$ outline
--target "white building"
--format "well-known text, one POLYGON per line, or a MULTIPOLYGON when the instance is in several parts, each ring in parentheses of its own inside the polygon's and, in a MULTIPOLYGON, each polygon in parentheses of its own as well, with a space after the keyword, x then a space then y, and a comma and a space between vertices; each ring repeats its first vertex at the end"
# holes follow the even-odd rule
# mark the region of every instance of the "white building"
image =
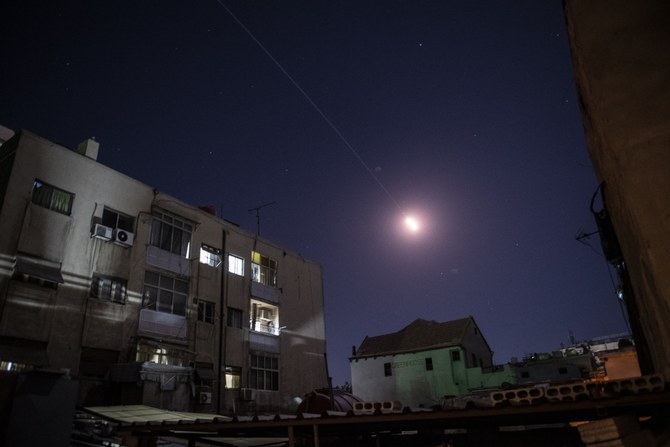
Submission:
POLYGON ((88 405, 141 403, 173 409, 228 413, 255 410, 290 410, 297 397, 327 385, 322 269, 318 264, 198 208, 189 205, 97 162, 98 143, 87 139, 76 152, 22 130, 0 146, 0 367, 8 371, 34 368, 67 369, 80 383, 80 404, 88 405))
POLYGON ((445 396, 463 395, 472 390, 499 386, 504 382, 513 382, 513 374, 508 367, 494 368, 492 362, 493 353, 473 318, 467 318, 441 323, 419 319, 397 332, 365 338, 359 347, 350 358, 353 394, 366 401, 399 400, 403 406, 418 407, 429 407, 440 403, 440 399, 445 396))

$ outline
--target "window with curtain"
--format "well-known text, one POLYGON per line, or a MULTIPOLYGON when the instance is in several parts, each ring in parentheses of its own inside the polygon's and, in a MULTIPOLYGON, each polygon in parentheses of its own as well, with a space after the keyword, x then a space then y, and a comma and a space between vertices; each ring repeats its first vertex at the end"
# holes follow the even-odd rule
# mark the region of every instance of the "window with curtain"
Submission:
POLYGON ((38 205, 59 213, 70 216, 71 214, 74 197, 74 194, 68 192, 48 184, 36 179, 34 182, 32 194, 32 202, 38 205))

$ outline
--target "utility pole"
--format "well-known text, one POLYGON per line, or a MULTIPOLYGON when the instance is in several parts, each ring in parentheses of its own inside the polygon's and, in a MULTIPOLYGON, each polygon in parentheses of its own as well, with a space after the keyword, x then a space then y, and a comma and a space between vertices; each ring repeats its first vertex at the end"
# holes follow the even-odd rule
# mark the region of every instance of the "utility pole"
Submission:
POLYGON ((248 212, 255 212, 257 223, 257 235, 260 236, 260 210, 263 208, 267 207, 276 203, 277 202, 273 201, 248 210, 248 212))

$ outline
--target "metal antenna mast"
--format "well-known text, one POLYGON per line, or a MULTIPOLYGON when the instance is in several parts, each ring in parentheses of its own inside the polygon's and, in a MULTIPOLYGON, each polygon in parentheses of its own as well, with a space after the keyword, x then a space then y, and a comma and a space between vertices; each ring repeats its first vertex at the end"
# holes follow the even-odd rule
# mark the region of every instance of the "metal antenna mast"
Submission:
POLYGON ((248 210, 248 212, 255 212, 257 223, 257 235, 260 236, 260 211, 261 209, 274 204, 277 202, 273 201, 248 210))

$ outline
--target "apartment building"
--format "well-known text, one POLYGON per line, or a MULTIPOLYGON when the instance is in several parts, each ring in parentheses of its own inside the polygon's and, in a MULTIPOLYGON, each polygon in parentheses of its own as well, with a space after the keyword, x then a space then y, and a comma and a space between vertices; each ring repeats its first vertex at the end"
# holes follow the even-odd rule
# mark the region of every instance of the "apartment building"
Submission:
POLYGON ((327 386, 323 285, 320 265, 203 210, 187 204, 97 162, 98 143, 88 139, 74 151, 25 131, 20 131, 0 147, 0 369, 18 371, 37 368, 67 372, 79 382, 79 404, 96 405, 140 403, 170 409, 228 414, 255 411, 290 411, 307 392, 327 386))

